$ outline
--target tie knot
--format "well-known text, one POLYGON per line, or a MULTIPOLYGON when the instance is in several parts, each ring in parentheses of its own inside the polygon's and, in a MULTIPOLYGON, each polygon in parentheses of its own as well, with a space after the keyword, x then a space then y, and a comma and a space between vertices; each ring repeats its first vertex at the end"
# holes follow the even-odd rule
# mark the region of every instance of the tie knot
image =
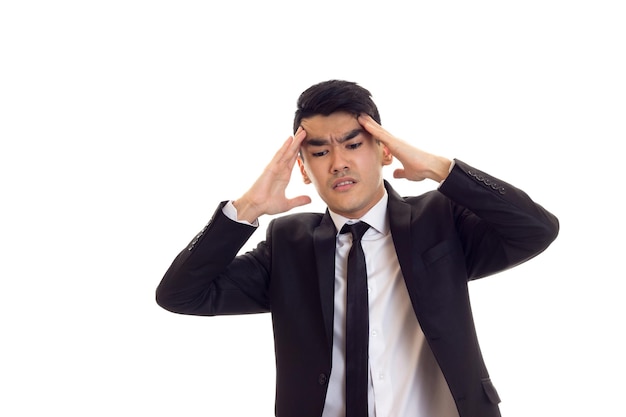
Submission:
POLYGON ((353 237, 353 241, 359 241, 367 230, 370 228, 370 225, 364 222, 360 221, 352 224, 346 224, 341 228, 341 233, 351 233, 353 237))

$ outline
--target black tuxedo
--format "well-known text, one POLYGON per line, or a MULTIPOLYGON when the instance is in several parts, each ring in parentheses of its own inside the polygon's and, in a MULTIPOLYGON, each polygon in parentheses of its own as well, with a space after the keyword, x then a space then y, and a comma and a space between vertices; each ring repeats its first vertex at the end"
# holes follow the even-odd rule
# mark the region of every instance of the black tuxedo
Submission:
MULTIPOLYGON (((558 232, 558 220, 518 189, 471 167, 457 160, 449 176, 439 189, 416 197, 402 198, 387 184, 390 227, 402 272, 416 316, 449 386, 461 417, 484 417, 499 416, 498 395, 490 380, 482 358, 471 314, 467 282, 514 266, 540 253, 555 239, 558 232)), ((272 312, 277 371, 276 415, 280 417, 320 417, 322 412, 331 368, 335 240, 337 231, 328 213, 293 214, 274 219, 268 226, 266 238, 253 251, 236 256, 255 228, 229 220, 222 212, 221 205, 207 225, 176 258, 157 289, 157 303, 170 311, 187 314, 214 315, 272 312)))

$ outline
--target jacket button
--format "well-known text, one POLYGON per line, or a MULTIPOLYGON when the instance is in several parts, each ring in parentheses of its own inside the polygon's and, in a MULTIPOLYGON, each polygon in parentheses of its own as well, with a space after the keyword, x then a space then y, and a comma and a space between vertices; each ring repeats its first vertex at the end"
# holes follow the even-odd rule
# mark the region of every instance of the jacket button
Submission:
POLYGON ((320 385, 325 385, 327 382, 327 376, 323 373, 321 373, 318 378, 318 381, 320 385))

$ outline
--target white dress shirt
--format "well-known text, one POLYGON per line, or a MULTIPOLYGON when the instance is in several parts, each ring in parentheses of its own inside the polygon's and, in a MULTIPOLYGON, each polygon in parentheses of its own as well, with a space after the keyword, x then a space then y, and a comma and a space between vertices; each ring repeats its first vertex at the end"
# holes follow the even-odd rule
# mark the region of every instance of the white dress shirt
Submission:
MULTIPOLYGON (((331 218, 339 232, 346 222, 364 221, 371 226, 361 239, 365 256, 368 280, 369 320, 370 335, 369 340, 369 378, 368 401, 370 417, 458 417, 458 412, 444 377, 426 341, 411 304, 392 240, 387 213, 388 196, 386 192, 384 196, 363 218, 351 220, 330 211, 331 218)), ((334 316, 332 368, 322 417, 345 417, 345 321, 347 258, 352 239, 351 234, 338 233, 336 239, 335 266, 334 316)), ((236 221, 236 210, 231 202, 224 207, 224 213, 236 221)))

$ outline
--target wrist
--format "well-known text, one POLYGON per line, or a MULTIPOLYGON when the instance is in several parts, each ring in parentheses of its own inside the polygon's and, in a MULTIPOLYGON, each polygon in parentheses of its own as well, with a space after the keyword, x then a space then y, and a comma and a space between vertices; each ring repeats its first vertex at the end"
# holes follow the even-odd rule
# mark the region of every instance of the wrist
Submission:
POLYGON ((259 217, 263 214, 258 210, 257 206, 253 204, 250 200, 244 196, 241 198, 233 201, 232 203, 237 213, 237 220, 241 220, 246 221, 252 224, 256 222, 259 217))
POLYGON ((451 170, 452 164, 452 160, 444 157, 437 156, 433 156, 430 167, 431 173, 431 178, 437 182, 441 182, 445 180, 448 176, 451 170))

